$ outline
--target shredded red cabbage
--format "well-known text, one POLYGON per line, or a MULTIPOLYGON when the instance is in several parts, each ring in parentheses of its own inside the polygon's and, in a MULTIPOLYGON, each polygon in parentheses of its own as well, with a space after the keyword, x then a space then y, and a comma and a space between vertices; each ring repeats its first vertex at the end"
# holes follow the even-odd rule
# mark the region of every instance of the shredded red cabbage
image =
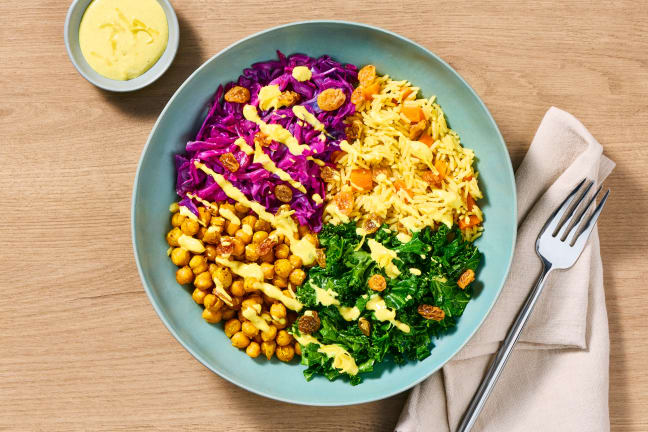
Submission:
POLYGON ((295 54, 287 57, 277 50, 278 59, 254 64, 245 70, 238 80, 219 87, 203 124, 194 141, 187 142, 185 154, 175 156, 177 175, 176 191, 182 199, 180 204, 197 214, 196 204, 186 197, 189 192, 207 201, 223 201, 229 199, 212 177, 195 168, 194 161, 199 161, 223 176, 249 198, 264 205, 269 212, 275 213, 282 204, 274 195, 274 188, 280 183, 292 188, 293 196, 290 206, 300 224, 307 225, 315 232, 319 232, 322 226, 323 204, 316 204, 312 199, 313 193, 325 198, 326 186, 320 175, 321 168, 314 162, 306 158, 310 155, 330 164, 331 154, 339 149, 339 142, 346 138, 344 119, 355 112, 355 106, 351 101, 351 95, 354 89, 353 83, 357 82, 357 67, 351 64, 342 65, 326 55, 315 59, 303 54, 295 54), (245 119, 242 115, 244 104, 223 101, 223 94, 236 85, 246 87, 250 92, 251 98, 248 103, 258 107, 258 94, 262 86, 277 84, 281 91, 291 90, 301 94, 299 104, 305 106, 325 127, 328 135, 323 142, 319 137, 321 133, 308 124, 297 119, 291 107, 258 112, 265 123, 280 123, 302 144, 308 145, 310 150, 299 156, 291 154, 285 145, 274 141, 264 150, 278 167, 289 173, 293 180, 299 181, 307 190, 306 194, 294 188, 266 170, 258 163, 252 163, 253 156, 245 154, 234 142, 240 136, 254 148, 254 136, 259 130, 258 125, 245 119), (317 95, 328 88, 342 89, 346 97, 345 104, 333 111, 322 111, 317 104, 317 95), (218 158, 225 153, 232 153, 241 166, 233 173, 223 167, 218 158), (313 78, 302 83, 291 76, 295 66, 308 66, 313 78))

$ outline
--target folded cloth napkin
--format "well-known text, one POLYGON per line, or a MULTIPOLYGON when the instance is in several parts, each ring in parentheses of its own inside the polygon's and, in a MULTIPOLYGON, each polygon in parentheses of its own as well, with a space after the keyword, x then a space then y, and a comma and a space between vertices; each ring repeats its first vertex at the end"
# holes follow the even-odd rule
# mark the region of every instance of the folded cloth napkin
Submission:
MULTIPOLYGON (((578 262, 571 269, 552 273, 530 319, 495 388, 487 402, 473 430, 478 431, 586 431, 609 431, 608 387, 609 337, 598 234, 595 229, 578 262)), ((584 177, 602 182, 614 168, 614 163, 602 154, 602 147, 578 120, 568 113, 553 107, 545 115, 526 155, 516 173, 518 200, 518 236, 511 270, 500 297, 484 324, 464 348, 438 372, 412 390, 396 428, 398 432, 425 431, 445 432, 454 431, 485 373, 494 353, 500 345, 541 270, 541 264, 535 252, 536 238, 546 220, 574 186, 584 177)))

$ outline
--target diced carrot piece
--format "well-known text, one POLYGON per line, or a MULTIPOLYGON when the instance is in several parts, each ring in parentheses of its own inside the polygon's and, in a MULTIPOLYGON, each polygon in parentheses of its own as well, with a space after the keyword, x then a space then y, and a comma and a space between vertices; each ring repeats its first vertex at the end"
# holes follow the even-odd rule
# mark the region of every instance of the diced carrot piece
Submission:
POLYGON ((414 91, 410 88, 404 88, 401 95, 401 100, 404 100, 414 91))
POLYGON ((419 137, 418 141, 423 143, 427 145, 429 147, 431 147, 434 142, 434 139, 429 135, 425 132, 419 137))
POLYGON ((406 187, 406 183, 405 182, 401 180, 398 180, 393 183, 393 184, 396 190, 399 191, 402 189, 412 198, 414 196, 412 191, 406 187))
POLYGON ((350 174, 350 179, 352 186, 357 188, 363 191, 370 191, 373 187, 372 172, 368 169, 353 169, 350 174))
POLYGON ((442 180, 446 177, 448 165, 445 161, 441 159, 437 159, 434 164, 435 167, 439 173, 440 179, 441 180, 442 180))
POLYGON ((435 173, 430 170, 424 172, 421 176, 422 179, 428 183, 433 186, 439 187, 441 184, 441 180, 439 176, 435 173))
POLYGON ((422 120, 425 120, 425 116, 423 110, 418 106, 409 104, 406 102, 401 106, 401 111, 412 123, 416 123, 422 120))
POLYGON ((371 99, 374 95, 379 93, 380 91, 380 86, 379 82, 375 82, 365 87, 364 92, 364 98, 368 100, 369 99, 371 99))
POLYGON ((362 86, 358 86, 353 92, 351 96, 351 102, 355 104, 356 105, 358 105, 364 101, 364 90, 362 86))
POLYGON ((337 194, 334 199, 336 205, 341 213, 346 215, 350 215, 353 209, 354 201, 353 194, 348 191, 342 191, 337 194))
POLYGON ((465 229, 473 227, 477 225, 479 225, 480 221, 478 217, 475 215, 470 215, 469 218, 469 222, 465 222, 465 218, 461 217, 458 223, 460 229, 465 229))
POLYGON ((469 193, 467 196, 466 205, 467 203, 467 209, 470 210, 472 209, 475 204, 475 200, 473 198, 469 193))

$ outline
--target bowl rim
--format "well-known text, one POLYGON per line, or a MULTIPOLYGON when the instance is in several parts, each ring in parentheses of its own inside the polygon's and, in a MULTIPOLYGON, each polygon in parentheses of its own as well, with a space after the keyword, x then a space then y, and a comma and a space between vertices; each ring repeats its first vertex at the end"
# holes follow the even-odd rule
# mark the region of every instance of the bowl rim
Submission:
POLYGON ((191 81, 196 74, 216 58, 235 46, 246 41, 268 33, 290 27, 314 24, 339 24, 354 27, 359 27, 378 32, 391 36, 420 49, 437 60, 462 82, 478 102, 498 136, 498 144, 507 156, 508 163, 505 169, 510 179, 513 190, 513 220, 517 221, 517 194, 514 173, 509 153, 502 135, 488 108, 474 90, 457 71, 437 55, 423 46, 397 33, 367 24, 343 20, 307 20, 293 22, 269 28, 255 33, 238 40, 222 49, 203 63, 181 84, 160 113, 153 126, 141 154, 134 179, 131 206, 131 235, 136 264, 139 275, 149 300, 161 321, 176 340, 196 359, 205 367, 231 383, 252 393, 275 400, 299 405, 312 406, 347 406, 371 402, 388 398, 410 389, 426 379, 439 370, 455 357, 482 326, 484 322, 489 316, 501 293, 509 274, 512 263, 517 236, 517 225, 513 230, 510 247, 511 252, 496 294, 483 317, 452 356, 440 365, 431 369, 415 381, 407 383, 377 396, 370 396, 347 402, 306 402, 286 397, 265 393, 240 382, 237 378, 228 376, 211 366, 208 361, 186 344, 173 327, 154 299, 151 288, 145 277, 139 258, 139 251, 136 239, 136 230, 135 223, 139 181, 143 159, 149 148, 154 133, 157 129, 160 121, 177 96, 191 81))
POLYGON ((130 80, 115 80, 102 76, 100 81, 87 74, 80 66, 78 62, 87 62, 81 53, 80 60, 72 53, 71 44, 78 42, 78 29, 76 42, 69 39, 70 24, 73 12, 80 8, 84 8, 84 12, 94 0, 73 0, 67 12, 64 24, 64 42, 69 59, 77 71, 82 77, 95 86, 104 90, 119 93, 124 93, 139 90, 153 83, 166 73, 176 57, 179 45, 180 34, 179 23, 174 9, 169 0, 156 0, 163 8, 167 21, 169 38, 165 49, 158 60, 147 70, 137 77, 130 80), (172 53, 160 69, 153 71, 154 66, 158 63, 167 52, 172 53), (146 78, 129 86, 128 83, 133 83, 137 79, 142 77, 146 78), (174 32, 176 36, 172 40, 171 36, 174 32), (121 83, 121 86, 116 86, 116 83, 121 83), (111 85, 115 82, 115 86, 111 85))

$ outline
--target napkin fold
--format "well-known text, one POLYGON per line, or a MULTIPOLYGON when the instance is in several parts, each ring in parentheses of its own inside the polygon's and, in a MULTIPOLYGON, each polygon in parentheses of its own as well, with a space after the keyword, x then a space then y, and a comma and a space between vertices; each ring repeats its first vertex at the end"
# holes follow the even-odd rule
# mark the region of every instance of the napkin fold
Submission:
MULTIPOLYGON (((475 426, 473 431, 562 431, 581 431, 596 432, 609 430, 608 391, 609 336, 598 235, 596 228, 579 260, 571 269, 552 273, 509 361, 475 426)), ((601 183, 614 168, 614 163, 602 154, 602 147, 580 122, 567 112, 551 107, 545 115, 527 153, 516 174, 518 217, 518 234, 511 271, 497 302, 483 325, 464 348, 439 371, 413 389, 396 427, 397 432, 429 431, 442 432, 454 431, 485 373, 494 353, 499 347, 541 270, 541 264, 535 252, 535 241, 542 227, 552 212, 584 176, 601 183)))

